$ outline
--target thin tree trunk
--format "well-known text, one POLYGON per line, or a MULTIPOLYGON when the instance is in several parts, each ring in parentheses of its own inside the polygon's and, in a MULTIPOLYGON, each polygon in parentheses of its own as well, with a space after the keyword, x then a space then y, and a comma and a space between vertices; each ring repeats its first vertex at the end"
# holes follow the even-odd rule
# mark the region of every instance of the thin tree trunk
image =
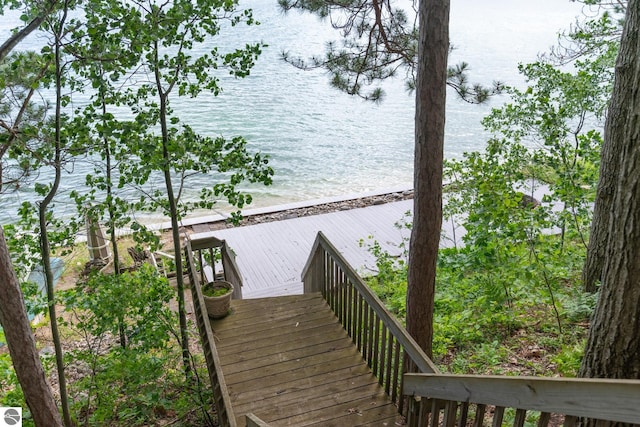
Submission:
POLYGON ((45 374, 38 355, 26 311, 22 292, 11 262, 2 227, 0 227, 0 323, 3 327, 11 358, 27 404, 30 410, 36 426, 62 426, 62 420, 50 388, 45 379, 45 374))
POLYGON ((609 206, 601 206, 600 215, 608 219, 606 243, 604 247, 601 291, 590 329, 585 355, 580 370, 581 377, 598 377, 640 379, 640 269, 640 53, 640 0, 629 0, 621 45, 617 61, 613 93, 607 119, 604 144, 611 153, 611 158, 617 159, 619 173, 611 176, 601 176, 600 180, 614 180, 608 183, 610 189, 615 188, 609 206))
POLYGON ((420 24, 418 71, 416 92, 415 145, 414 174, 414 198, 413 225, 410 243, 408 275, 407 306, 407 330, 430 357, 432 352, 433 314, 436 268, 442 221, 442 180, 446 93, 447 59, 449 48, 449 0, 425 0, 420 2, 419 18, 420 24))
MULTIPOLYGON (((118 243, 116 236, 116 210, 113 193, 112 170, 112 164, 110 144, 107 136, 103 135, 103 153, 105 161, 106 186, 107 202, 107 208, 109 220, 109 231, 112 250, 114 273, 119 281, 121 275, 119 258, 118 243)), ((121 348, 126 349, 127 345, 127 339, 124 326, 124 320, 119 319, 119 336, 121 348)), ((107 111, 107 104, 104 93, 103 86, 100 90, 100 98, 103 117, 106 117, 107 111)), ((108 128, 106 121, 103 118, 103 127, 108 128)), ((101 79, 104 78, 104 72, 102 72, 101 79)))
MULTIPOLYGON (((163 155, 165 163, 163 170, 172 227, 172 234, 174 249, 176 274, 179 323, 183 364, 186 379, 190 380, 191 373, 188 327, 186 315, 184 283, 184 276, 182 260, 177 207, 177 202, 174 192, 171 176, 170 161, 168 148, 169 142, 169 136, 167 120, 167 94, 163 92, 161 81, 157 67, 157 57, 156 59, 156 72, 155 74, 160 103, 160 109, 159 116, 161 128, 163 155)), ((159 50, 156 42, 155 49, 156 56, 159 50)))
POLYGON ((61 156, 62 144, 61 139, 62 95, 61 90, 62 86, 61 51, 61 34, 66 19, 67 9, 67 3, 65 2, 63 15, 58 23, 59 27, 55 29, 56 104, 55 115, 54 158, 53 164, 55 172, 54 181, 48 193, 40 204, 39 209, 40 243, 43 269, 44 269, 52 339, 54 343, 56 363, 59 380, 59 385, 64 424, 68 427, 72 425, 69 407, 64 368, 63 352, 58 328, 55 301, 53 273, 51 268, 50 249, 47 228, 47 215, 48 207, 58 190, 61 178, 61 156))
MULTIPOLYGON (((116 275, 120 274, 119 252, 116 237, 116 208, 114 200, 113 188, 112 159, 111 151, 109 141, 107 137, 103 135, 103 144, 105 160, 106 176, 107 207, 109 219, 109 229, 113 258, 114 270, 116 275)), ((101 89, 100 97, 103 117, 107 115, 107 104, 103 91, 105 89, 101 89)), ((103 121, 103 125, 107 128, 107 123, 103 121)), ((104 78, 104 72, 101 77, 104 78)))
POLYGON ((188 328, 186 316, 184 281, 184 276, 182 259, 178 219, 177 215, 176 202, 174 195, 169 171, 165 170, 164 174, 167 186, 172 228, 172 235, 174 247, 178 301, 178 311, 181 342, 183 366, 187 380, 189 380, 191 372, 190 357, 188 328))

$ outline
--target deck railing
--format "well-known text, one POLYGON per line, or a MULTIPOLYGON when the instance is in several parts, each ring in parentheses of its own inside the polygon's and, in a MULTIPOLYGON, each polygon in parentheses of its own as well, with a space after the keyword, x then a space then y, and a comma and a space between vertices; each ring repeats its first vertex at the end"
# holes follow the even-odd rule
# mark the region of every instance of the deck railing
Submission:
POLYGON ((402 393, 402 382, 403 374, 409 372, 434 373, 438 372, 437 368, 384 305, 321 232, 318 232, 310 257, 302 273, 305 293, 320 292, 324 297, 355 344, 383 388, 397 406, 401 414, 406 415, 407 410, 402 393))
MULTIPOLYGON (((215 409, 217 414, 218 424, 223 427, 236 427, 236 421, 222 370, 220 361, 215 344, 215 340, 205 306, 201 286, 206 278, 202 272, 197 269, 195 257, 191 245, 192 243, 187 237, 184 249, 188 273, 190 281, 194 308, 197 325, 203 349, 211 383, 215 409)), ((204 265, 201 257, 200 266, 204 265)))
POLYGON ((579 379, 555 378, 424 374, 406 374, 404 382, 404 394, 411 396, 407 421, 408 426, 480 426, 487 425, 500 426, 508 424, 518 427, 535 423, 539 426, 555 425, 577 426, 583 417, 599 421, 589 425, 607 426, 607 421, 640 424, 640 381, 632 380, 579 379))
POLYGON ((191 250, 195 253, 194 261, 199 280, 201 285, 218 279, 222 279, 231 283, 234 287, 233 299, 242 299, 242 286, 243 280, 235 260, 235 256, 225 241, 212 236, 206 237, 191 237, 190 242, 191 250))

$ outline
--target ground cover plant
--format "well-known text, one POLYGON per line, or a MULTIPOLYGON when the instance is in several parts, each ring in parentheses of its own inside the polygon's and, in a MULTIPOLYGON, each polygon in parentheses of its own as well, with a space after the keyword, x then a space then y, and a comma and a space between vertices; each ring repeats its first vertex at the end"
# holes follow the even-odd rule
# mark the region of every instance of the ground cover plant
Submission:
MULTIPOLYGON (((191 352, 192 378, 187 381, 182 370, 182 353, 178 343, 179 327, 171 304, 175 305, 176 291, 166 278, 149 265, 145 264, 136 269, 131 268, 119 275, 108 274, 95 271, 68 288, 57 292, 59 306, 64 308, 59 317, 65 352, 65 362, 71 413, 75 426, 130 426, 151 425, 202 426, 215 425, 210 410, 211 397, 204 360, 199 349, 191 352)), ((8 353, 1 353, 0 358, 0 406, 19 406, 25 408, 24 426, 33 425, 8 353)), ((47 375, 54 386, 56 379, 46 336, 46 320, 38 324, 38 345, 47 375)), ((79 267, 68 271, 72 281, 83 274, 79 267)), ((191 322, 190 333, 195 335, 195 327, 191 322)))
MULTIPOLYGON (((504 253, 496 256, 489 251, 480 253, 472 247, 441 249, 438 266, 438 277, 436 290, 433 352, 434 360, 443 370, 455 373, 540 375, 547 376, 576 376, 583 352, 589 317, 595 306, 596 294, 585 293, 580 286, 580 276, 585 248, 574 242, 566 243, 562 255, 558 250, 561 239, 557 236, 548 236, 539 243, 537 251, 546 255, 544 264, 533 261, 531 249, 525 244, 504 245, 501 249, 504 253)), ((368 277, 367 282, 393 313, 403 320, 406 313, 406 263, 381 248, 376 241, 369 248, 376 257, 377 276, 368 277)))

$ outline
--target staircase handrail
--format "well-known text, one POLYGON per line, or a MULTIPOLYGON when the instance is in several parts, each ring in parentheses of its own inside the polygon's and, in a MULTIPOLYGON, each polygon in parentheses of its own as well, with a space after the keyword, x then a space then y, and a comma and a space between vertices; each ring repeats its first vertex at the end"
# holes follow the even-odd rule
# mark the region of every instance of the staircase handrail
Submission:
POLYGON ((214 404, 217 415, 219 425, 223 427, 236 427, 237 425, 234 413, 231 405, 231 401, 222 370, 222 367, 215 343, 215 338, 208 317, 204 301, 201 284, 201 280, 197 274, 190 240, 187 236, 184 248, 188 273, 191 284, 191 289, 194 309, 198 328, 209 374, 213 393, 214 404))
POLYGON ((394 316, 390 312, 322 232, 318 232, 308 260, 303 270, 302 277, 304 285, 304 293, 321 293, 347 332, 389 396, 398 407, 399 412, 404 415, 406 407, 402 394, 402 375, 407 372, 438 373, 438 369, 394 316))
POLYGON ((441 409, 444 426, 455 422, 464 424, 471 421, 466 417, 468 413, 475 412, 475 423, 482 422, 478 413, 484 414, 488 407, 494 407, 493 411, 494 425, 499 422, 496 417, 502 417, 506 408, 516 409, 516 420, 513 425, 522 425, 518 420, 524 421, 528 411, 535 411, 540 413, 539 425, 548 425, 552 413, 565 417, 563 425, 572 425, 579 418, 588 418, 600 420, 640 424, 640 380, 587 379, 583 378, 552 378, 521 376, 462 375, 442 374, 416 374, 405 374, 403 393, 411 398, 408 425, 426 425, 427 413, 435 414, 438 419, 441 409), (477 405, 474 411, 469 411, 469 404, 477 405))

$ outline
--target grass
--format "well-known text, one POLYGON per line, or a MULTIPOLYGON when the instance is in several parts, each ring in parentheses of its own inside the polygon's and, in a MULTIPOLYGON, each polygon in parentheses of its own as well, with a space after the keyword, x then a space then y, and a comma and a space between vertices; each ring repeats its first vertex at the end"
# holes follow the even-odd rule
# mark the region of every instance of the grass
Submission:
POLYGON ((217 297, 222 296, 228 294, 232 292, 232 290, 226 287, 218 285, 215 285, 215 283, 209 283, 204 285, 202 289, 204 295, 210 297, 217 297))

